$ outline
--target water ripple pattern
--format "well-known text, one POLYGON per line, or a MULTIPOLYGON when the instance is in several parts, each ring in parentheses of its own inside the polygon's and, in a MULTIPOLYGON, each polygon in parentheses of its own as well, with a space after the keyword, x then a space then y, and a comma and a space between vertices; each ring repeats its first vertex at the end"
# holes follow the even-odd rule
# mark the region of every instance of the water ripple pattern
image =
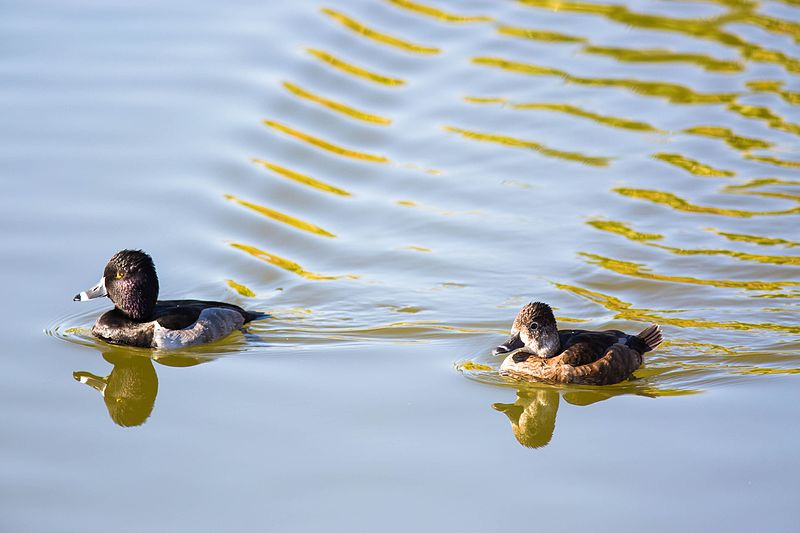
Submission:
MULTIPOLYGON (((500 361, 490 355, 521 305, 533 299, 551 302, 564 324, 636 331, 649 321, 663 324, 666 343, 649 356, 634 380, 612 390, 653 396, 700 392, 720 383, 800 372, 800 233, 800 23, 795 1, 707 1, 650 3, 613 1, 520 0, 515 2, 386 0, 306 5, 302 29, 255 78, 264 97, 259 115, 238 118, 243 140, 240 172, 222 176, 213 203, 226 219, 207 239, 229 258, 218 295, 271 313, 272 320, 254 323, 232 346, 302 348, 327 343, 452 342, 454 366, 471 379, 509 386, 496 372, 500 361)), ((89 314, 52 331, 88 342, 89 314)))

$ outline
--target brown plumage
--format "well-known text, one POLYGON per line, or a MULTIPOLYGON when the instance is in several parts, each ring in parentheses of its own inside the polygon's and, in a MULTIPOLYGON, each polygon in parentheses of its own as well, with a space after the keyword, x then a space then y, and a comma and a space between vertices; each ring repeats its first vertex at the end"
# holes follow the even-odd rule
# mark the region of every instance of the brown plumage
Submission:
POLYGON ((539 301, 524 306, 513 323, 511 336, 505 343, 494 350, 494 355, 507 354, 500 368, 501 374, 532 380, 559 383, 571 383, 595 385, 607 385, 627 380, 642 363, 644 353, 654 349, 662 342, 660 326, 653 324, 637 335, 629 335, 617 330, 598 331, 576 330, 557 330, 556 320, 549 306, 539 301))

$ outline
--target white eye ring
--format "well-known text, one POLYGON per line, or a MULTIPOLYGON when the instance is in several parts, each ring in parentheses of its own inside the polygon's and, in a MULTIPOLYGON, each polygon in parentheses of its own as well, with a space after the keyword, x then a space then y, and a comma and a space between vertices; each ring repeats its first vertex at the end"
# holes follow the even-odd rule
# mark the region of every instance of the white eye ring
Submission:
POLYGON ((533 322, 529 327, 530 330, 536 330, 539 326, 538 322, 533 322))

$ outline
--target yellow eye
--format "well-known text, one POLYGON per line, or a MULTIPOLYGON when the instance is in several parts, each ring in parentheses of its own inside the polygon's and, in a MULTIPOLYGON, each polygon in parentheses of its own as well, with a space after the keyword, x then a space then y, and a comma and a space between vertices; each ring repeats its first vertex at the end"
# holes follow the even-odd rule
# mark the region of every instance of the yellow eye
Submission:
POLYGON ((123 272, 119 271, 116 274, 116 279, 120 279, 124 278, 125 274, 123 272))

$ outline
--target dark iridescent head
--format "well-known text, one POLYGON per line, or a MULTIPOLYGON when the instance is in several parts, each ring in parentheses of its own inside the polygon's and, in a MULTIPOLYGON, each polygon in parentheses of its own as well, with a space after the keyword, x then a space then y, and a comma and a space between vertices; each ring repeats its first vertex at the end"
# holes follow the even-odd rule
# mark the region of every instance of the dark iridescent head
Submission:
POLYGON ((556 320, 551 308, 547 304, 540 302, 532 302, 522 308, 513 323, 511 331, 511 335, 507 341, 493 350, 494 356, 524 348, 523 352, 541 357, 551 357, 557 354, 559 350, 559 340, 556 320))
POLYGON ((104 270, 103 276, 96 286, 75 296, 74 301, 80 301, 87 300, 104 296, 108 296, 119 310, 132 319, 138 321, 147 321, 151 319, 158 295, 159 288, 157 276, 153 261, 149 255, 140 250, 123 250, 111 257, 104 270))

